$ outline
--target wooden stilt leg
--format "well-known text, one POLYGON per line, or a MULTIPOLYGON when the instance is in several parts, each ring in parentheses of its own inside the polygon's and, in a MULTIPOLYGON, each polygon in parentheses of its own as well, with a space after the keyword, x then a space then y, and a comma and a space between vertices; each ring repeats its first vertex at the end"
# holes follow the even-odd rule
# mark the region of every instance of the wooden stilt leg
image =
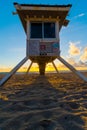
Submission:
POLYGON ((54 62, 52 60, 52 63, 57 73, 59 74, 59 72, 54 62))
POLYGON ((4 84, 16 71, 28 60, 28 57, 25 57, 21 62, 8 73, 0 82, 0 86, 4 84))
POLYGON ((46 63, 42 62, 43 63, 39 63, 39 69, 40 75, 45 75, 45 71, 46 63))
POLYGON ((59 60, 67 67, 80 78, 86 82, 87 82, 87 78, 81 73, 78 71, 71 65, 67 62, 61 57, 59 55, 58 60, 59 60))
POLYGON ((33 63, 34 62, 31 62, 27 70, 26 74, 28 74, 29 71, 33 63))

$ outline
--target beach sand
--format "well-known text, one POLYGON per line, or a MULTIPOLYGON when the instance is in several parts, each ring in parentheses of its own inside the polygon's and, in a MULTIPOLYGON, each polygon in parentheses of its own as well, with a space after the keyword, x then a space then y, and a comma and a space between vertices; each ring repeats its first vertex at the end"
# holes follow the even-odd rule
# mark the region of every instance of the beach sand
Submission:
MULTIPOLYGON (((18 75, 14 75, 4 86, 0 88, 0 130, 87 130, 87 83, 86 83, 71 73, 62 73, 58 75, 58 74, 53 73, 49 73, 44 76, 40 76, 39 74, 33 74, 25 75, 27 74, 18 75)), ((87 77, 87 72, 83 74, 87 77)), ((5 75, 0 75, 0 80, 3 76, 5 75)))

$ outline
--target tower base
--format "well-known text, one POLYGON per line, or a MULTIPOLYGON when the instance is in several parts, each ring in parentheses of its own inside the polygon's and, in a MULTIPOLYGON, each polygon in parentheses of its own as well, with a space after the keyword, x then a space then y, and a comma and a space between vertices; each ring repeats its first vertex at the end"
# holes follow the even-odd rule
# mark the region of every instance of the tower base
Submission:
POLYGON ((45 75, 45 73, 46 63, 40 63, 38 64, 39 66, 39 71, 40 75, 45 75))

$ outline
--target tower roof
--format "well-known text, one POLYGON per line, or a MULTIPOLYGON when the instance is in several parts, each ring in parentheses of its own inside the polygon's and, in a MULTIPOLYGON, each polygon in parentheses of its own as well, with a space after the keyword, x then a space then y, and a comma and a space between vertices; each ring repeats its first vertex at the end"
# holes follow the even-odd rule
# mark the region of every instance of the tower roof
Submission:
POLYGON ((67 16, 70 9, 72 5, 68 4, 69 5, 49 5, 33 4, 22 4, 14 3, 15 9, 16 7, 17 14, 18 14, 23 25, 25 32, 26 30, 26 20, 27 18, 32 19, 33 19, 37 18, 42 20, 43 22, 43 18, 47 19, 45 18, 49 19, 50 22, 50 18, 53 19, 59 19, 59 28, 60 30, 63 25, 66 26, 68 25, 69 20, 66 19, 66 15, 67 16))

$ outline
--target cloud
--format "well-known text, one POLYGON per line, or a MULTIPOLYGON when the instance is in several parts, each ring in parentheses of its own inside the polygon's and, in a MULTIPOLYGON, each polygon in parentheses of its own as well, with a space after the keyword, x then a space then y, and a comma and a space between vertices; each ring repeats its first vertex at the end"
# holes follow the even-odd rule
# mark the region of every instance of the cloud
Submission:
POLYGON ((73 43, 74 42, 69 42, 69 49, 68 53, 72 56, 75 56, 80 55, 80 48, 78 47, 77 46, 78 43, 81 43, 79 42, 73 43))
POLYGON ((9 72, 11 69, 12 68, 0 65, 0 72, 9 72))
MULTIPOLYGON (((85 62, 75 60, 73 57, 69 57, 71 58, 67 58, 67 62, 74 67, 75 67, 76 70, 87 70, 87 63, 83 63, 85 62)), ((63 67, 63 66, 62 65, 62 67, 63 67)))
POLYGON ((74 58, 71 57, 67 59, 68 63, 70 63, 72 65, 76 65, 76 62, 74 58))
POLYGON ((76 18, 83 17, 85 14, 86 13, 80 13, 82 14, 78 14, 78 15, 73 18, 76 18))
POLYGON ((83 62, 87 62, 87 47, 85 47, 83 51, 83 53, 80 57, 80 60, 83 62))
POLYGON ((86 14, 82 13, 77 16, 80 17, 81 17, 85 15, 86 14))
POLYGON ((83 62, 81 60, 78 62, 78 66, 83 67, 87 67, 87 64, 83 62))

